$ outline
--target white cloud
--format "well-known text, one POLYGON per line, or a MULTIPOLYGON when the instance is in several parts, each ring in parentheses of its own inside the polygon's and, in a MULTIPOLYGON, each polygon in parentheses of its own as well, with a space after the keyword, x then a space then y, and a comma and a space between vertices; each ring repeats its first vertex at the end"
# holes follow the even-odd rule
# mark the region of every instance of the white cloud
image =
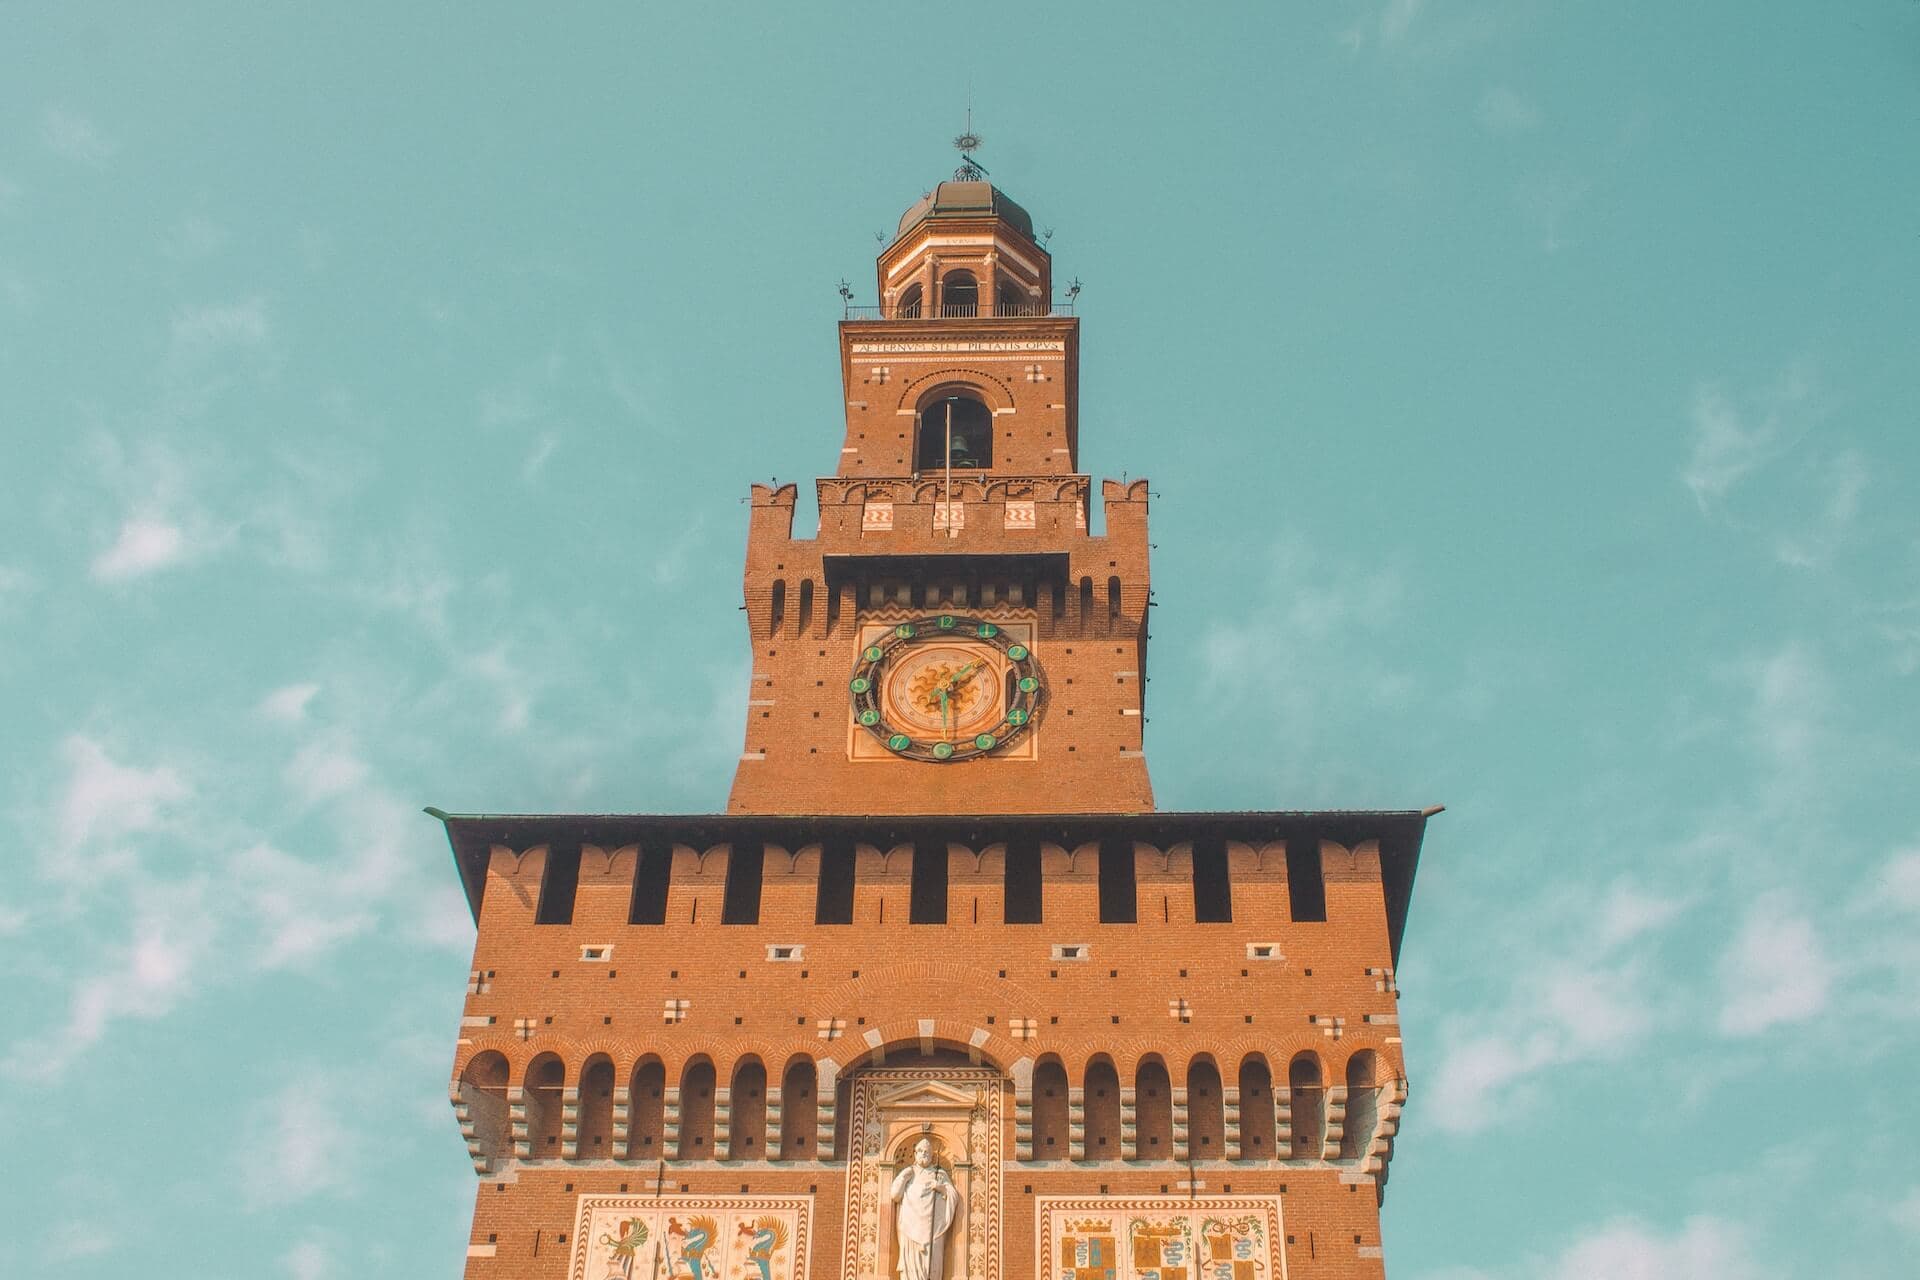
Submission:
POLYGON ((191 991, 193 976, 212 943, 208 923, 213 917, 203 889, 198 883, 164 888, 144 887, 138 891, 129 942, 106 953, 107 964, 81 980, 72 991, 66 1023, 50 1035, 18 1043, 4 1065, 9 1074, 44 1081, 57 1077, 69 1064, 99 1041, 113 1022, 126 1018, 150 1020, 164 1016, 191 991))
POLYGON ((1809 918, 1793 910, 1784 894, 1766 895, 1757 902, 1719 964, 1725 999, 1719 1019, 1720 1031, 1731 1036, 1752 1036, 1775 1026, 1805 1021, 1822 1013, 1828 1005, 1834 970, 1809 918))
POLYGON ((49 108, 42 120, 41 137, 44 144, 58 156, 92 168, 103 168, 118 152, 118 144, 84 116, 61 108, 49 108))
POLYGON ((1856 524, 1863 496, 1870 479, 1870 469, 1864 454, 1846 449, 1820 466, 1813 480, 1818 496, 1812 521, 1800 531, 1783 535, 1776 541, 1775 554, 1781 563, 1796 568, 1815 568, 1828 561, 1839 549, 1856 524))
POLYGON ((285 1256, 286 1269, 293 1280, 322 1280, 332 1273, 331 1258, 324 1246, 313 1240, 306 1240, 295 1245, 285 1256))
POLYGON ((271 692, 259 703, 258 712, 264 717, 285 723, 298 723, 306 719, 308 706, 321 689, 318 683, 304 682, 283 686, 271 692))
POLYGON ((1612 887, 1601 905, 1598 921, 1599 940, 1603 946, 1611 947, 1627 942, 1649 931, 1662 928, 1684 909, 1684 903, 1678 898, 1660 897, 1645 893, 1632 884, 1623 881, 1612 887))
POLYGON ((1425 0, 1388 0, 1380 19, 1380 36, 1382 43, 1393 43, 1404 37, 1424 7, 1425 0))
POLYGON ((48 1238, 45 1253, 49 1260, 60 1262, 71 1262, 101 1255, 116 1247, 114 1233, 99 1222, 82 1219, 72 1219, 56 1224, 48 1238))
POLYGON ((362 883, 339 868, 311 864, 268 844, 254 844, 237 856, 232 864, 235 885, 246 903, 246 921, 262 934, 257 963, 264 970, 302 965, 374 926, 374 915, 361 896, 362 883))
POLYGON ((114 542, 94 559, 91 566, 92 577, 101 582, 117 582, 145 575, 181 562, 190 554, 188 540, 180 526, 170 521, 150 516, 131 516, 124 522, 114 542))
POLYGON ((298 752, 283 771, 283 780, 308 804, 337 796, 362 785, 370 775, 368 766, 349 745, 336 741, 320 740, 309 743, 298 752))
POLYGON ((1476 117, 1484 128, 1495 134, 1512 135, 1530 131, 1538 127, 1541 121, 1539 110, 1513 89, 1503 86, 1492 86, 1485 91, 1476 109, 1476 117))
POLYGON ((537 479, 557 448, 559 438, 549 431, 538 437, 521 466, 520 475, 523 482, 531 483, 537 479))
POLYGON ((1920 1185, 1915 1185, 1889 1207, 1889 1216, 1895 1225, 1907 1232, 1920 1236, 1920 1185))
POLYGON ((283 1206, 344 1187, 349 1179, 348 1159, 354 1143, 342 1117, 343 1100, 330 1078, 315 1071, 299 1075, 277 1094, 255 1105, 249 1112, 239 1149, 242 1197, 254 1209, 283 1206))
POLYGON ((1703 512, 1715 509, 1739 484, 1794 444, 1800 431, 1797 420, 1810 410, 1815 388, 1810 371, 1798 366, 1789 368, 1774 388, 1752 398, 1755 404, 1744 410, 1719 386, 1706 382, 1696 388, 1690 416, 1693 437, 1692 450, 1680 476, 1703 512))
POLYGON ((1699 1216, 1688 1219, 1678 1234, 1664 1235, 1636 1220, 1624 1219, 1608 1223, 1574 1243, 1547 1272, 1555 1280, 1697 1280, 1705 1276, 1717 1280, 1755 1280, 1763 1274, 1753 1260, 1752 1249, 1736 1225, 1719 1218, 1699 1216))
POLYGON ((170 333, 176 352, 183 354, 208 352, 228 348, 262 347, 271 336, 271 325, 263 299, 256 297, 231 303, 183 307, 175 311, 170 323, 170 333))
POLYGON ((82 734, 71 734, 63 741, 61 751, 70 773, 60 803, 59 825, 63 843, 69 850, 97 841, 109 841, 158 826, 166 810, 188 799, 190 788, 178 771, 166 765, 145 769, 116 763, 99 742, 82 734))
POLYGON ((1651 986, 1637 961, 1597 960, 1583 964, 1565 963, 1522 977, 1499 1012, 1474 1021, 1497 1024, 1499 1031, 1457 1034, 1447 1041, 1431 1090, 1431 1116, 1444 1131, 1473 1132, 1519 1114, 1532 1086, 1531 1078, 1550 1068, 1583 1062, 1617 1060, 1646 1039, 1655 1022, 1648 996, 1651 986))
POLYGON ((1875 892, 1876 900, 1906 911, 1920 912, 1920 847, 1898 851, 1889 858, 1875 892))

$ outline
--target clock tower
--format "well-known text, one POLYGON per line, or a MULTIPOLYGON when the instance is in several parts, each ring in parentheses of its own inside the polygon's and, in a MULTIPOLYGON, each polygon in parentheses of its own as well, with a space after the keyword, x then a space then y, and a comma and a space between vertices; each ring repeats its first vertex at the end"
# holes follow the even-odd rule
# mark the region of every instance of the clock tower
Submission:
POLYGON ((744 591, 754 657, 746 736, 728 807, 733 813, 1146 812, 1153 806, 1142 740, 1148 588, 1147 483, 1106 483, 1097 500, 1078 464, 1079 319, 1053 299, 1050 255, 1035 239, 1029 214, 970 167, 910 206, 876 266, 878 306, 848 307, 839 342, 846 428, 835 473, 816 482, 820 527, 809 537, 794 537, 795 487, 754 486, 744 591))
POLYGON ((742 749, 722 814, 448 814, 438 811, 479 929, 448 1094, 477 1177, 466 1276, 534 1280, 1376 1280, 1384 1275, 1379 1211, 1406 1089, 1394 977, 1425 825, 1436 810, 1178 812, 1155 810, 1142 739, 1149 593, 1146 482, 1094 484, 1079 468, 1079 322, 1026 213, 969 160, 911 206, 876 264, 876 305, 849 307, 838 332, 845 430, 833 473, 816 481, 819 528, 796 532, 794 485, 753 486, 743 589, 752 664, 742 749))

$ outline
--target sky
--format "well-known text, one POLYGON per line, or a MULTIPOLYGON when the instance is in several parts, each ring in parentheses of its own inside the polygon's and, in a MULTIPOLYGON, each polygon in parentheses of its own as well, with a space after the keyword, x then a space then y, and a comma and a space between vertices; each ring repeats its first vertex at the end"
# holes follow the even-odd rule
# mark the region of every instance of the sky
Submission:
POLYGON ((1920 1139, 1910 1067, 1920 1047, 1920 356, 1920 4, 1909 1, 1348 0, 1304 5, 13 5, 0 53, 0 794, 13 839, 0 883, 1 1274, 11 1277, 457 1277, 476 1181, 444 1093, 473 936, 433 804, 455 812, 719 810, 744 728, 749 648, 738 608, 749 482, 830 472, 838 450, 837 285, 872 303, 876 235, 950 168, 969 104, 985 168, 1051 232, 1056 277, 1082 280, 1082 469, 1152 480, 1155 584, 1148 756, 1162 809, 1449 808, 1430 825, 1399 970, 1411 1094, 1385 1203, 1385 1252, 1394 1280, 1903 1278, 1920 1252, 1920 1139))

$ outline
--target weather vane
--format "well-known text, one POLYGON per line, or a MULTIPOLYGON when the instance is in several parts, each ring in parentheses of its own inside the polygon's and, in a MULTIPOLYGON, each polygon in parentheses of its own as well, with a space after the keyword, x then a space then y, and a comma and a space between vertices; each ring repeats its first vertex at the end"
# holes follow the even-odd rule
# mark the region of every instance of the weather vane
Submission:
POLYGON ((982 145, 982 139, 971 129, 971 109, 967 108, 966 127, 962 134, 953 139, 953 144, 962 154, 962 164, 955 172, 954 179, 962 181, 978 181, 983 179, 987 172, 974 158, 972 153, 982 145))

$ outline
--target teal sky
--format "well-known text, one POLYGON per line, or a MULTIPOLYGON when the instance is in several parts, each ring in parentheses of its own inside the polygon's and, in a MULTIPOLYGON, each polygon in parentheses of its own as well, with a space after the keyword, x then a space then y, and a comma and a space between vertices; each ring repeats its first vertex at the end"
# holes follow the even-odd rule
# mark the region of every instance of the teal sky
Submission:
POLYGON ((2 1275, 24 1277, 457 1277, 475 1181, 444 1094, 472 938, 432 803, 453 810, 717 810, 741 742, 748 658, 739 603, 748 482, 829 471, 839 442, 836 282, 871 302, 874 234, 945 173, 969 101, 993 178, 1050 229, 1057 276, 1083 279, 1083 468, 1151 477, 1156 495, 1150 760, 1162 808, 1450 807, 1430 828, 1400 973, 1412 1093, 1385 1209, 1394 1280, 1903 1278, 1920 1252, 1920 1144, 1911 1069, 1920 1045, 1920 494, 1920 5, 1907 0, 1585 3, 1359 0, 1312 5, 10 5, 0 70, 0 792, 14 840, 0 887, 2 1275))

